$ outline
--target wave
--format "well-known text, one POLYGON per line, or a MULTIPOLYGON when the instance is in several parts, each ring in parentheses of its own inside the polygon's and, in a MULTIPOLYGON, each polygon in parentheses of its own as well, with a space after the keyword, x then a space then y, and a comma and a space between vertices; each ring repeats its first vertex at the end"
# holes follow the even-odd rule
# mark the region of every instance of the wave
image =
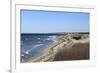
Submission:
POLYGON ((25 54, 29 54, 29 51, 26 51, 25 54))
POLYGON ((21 56, 24 56, 24 54, 21 54, 21 56))
POLYGON ((55 36, 49 36, 49 40, 50 38, 55 44, 57 41, 57 37, 55 36))
POLYGON ((37 38, 39 40, 42 38, 37 38))
POLYGON ((28 54, 29 54, 29 51, 30 53, 33 49, 43 45, 45 44, 38 44, 36 45, 35 45, 31 48, 23 53, 28 54))
POLYGON ((41 46, 45 44, 38 44, 34 46, 35 48, 41 46))

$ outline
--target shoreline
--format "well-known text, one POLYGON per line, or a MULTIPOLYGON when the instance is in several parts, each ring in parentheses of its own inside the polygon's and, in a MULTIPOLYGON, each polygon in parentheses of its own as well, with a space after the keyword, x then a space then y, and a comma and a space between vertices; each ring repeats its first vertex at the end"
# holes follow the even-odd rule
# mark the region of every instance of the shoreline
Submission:
MULTIPOLYGON (((43 55, 39 56, 40 57, 34 58, 28 61, 28 63, 31 63, 32 62, 33 63, 33 62, 47 62, 47 61, 57 61, 57 56, 59 58, 61 56, 63 57, 62 54, 59 53, 61 51, 62 52, 63 51, 63 55, 66 54, 66 53, 64 53, 64 51, 67 51, 70 50, 74 45, 78 46, 76 44, 86 44, 87 43, 89 44, 89 37, 86 37, 85 39, 84 38, 79 40, 76 40, 69 37, 66 38, 65 36, 60 36, 60 37, 57 37, 58 40, 57 41, 57 42, 51 45, 48 48, 46 48, 43 50, 43 55)), ((70 58, 69 60, 74 60, 70 58)), ((60 59, 61 62, 63 59, 62 60, 60 59)), ((71 50, 72 52, 73 50, 71 50)), ((80 51, 80 52, 82 52, 80 51)), ((69 53, 67 52, 67 53, 69 53)), ((81 46, 82 46, 82 45, 81 46)), ((83 45, 84 46, 84 45, 83 45)), ((88 47, 88 46, 87 46, 88 47)), ((89 48, 88 48, 89 49, 89 48)), ((75 50, 74 50, 75 51, 75 50)), ((69 51, 70 52, 70 51, 69 51)), ((78 60, 78 59, 77 59, 78 60)), ((80 60, 80 59, 79 59, 80 60)))

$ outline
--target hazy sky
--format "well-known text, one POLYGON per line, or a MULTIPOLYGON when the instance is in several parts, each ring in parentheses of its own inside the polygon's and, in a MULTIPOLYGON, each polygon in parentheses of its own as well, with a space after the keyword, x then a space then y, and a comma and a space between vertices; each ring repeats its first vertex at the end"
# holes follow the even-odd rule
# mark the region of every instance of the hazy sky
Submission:
POLYGON ((58 12, 42 11, 26 10, 21 10, 21 33, 46 33, 61 32, 89 32, 89 13, 72 12, 58 12))

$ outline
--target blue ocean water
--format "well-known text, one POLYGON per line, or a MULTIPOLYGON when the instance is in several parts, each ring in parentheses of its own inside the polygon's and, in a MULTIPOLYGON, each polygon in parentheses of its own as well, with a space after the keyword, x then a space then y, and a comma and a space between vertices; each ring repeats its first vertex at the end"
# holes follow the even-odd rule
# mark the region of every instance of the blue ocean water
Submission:
POLYGON ((43 49, 47 48, 48 47, 54 43, 58 42, 57 41, 56 37, 59 35, 53 34, 21 34, 21 62, 26 62, 32 58, 34 58, 40 56, 42 53, 43 55, 43 49))

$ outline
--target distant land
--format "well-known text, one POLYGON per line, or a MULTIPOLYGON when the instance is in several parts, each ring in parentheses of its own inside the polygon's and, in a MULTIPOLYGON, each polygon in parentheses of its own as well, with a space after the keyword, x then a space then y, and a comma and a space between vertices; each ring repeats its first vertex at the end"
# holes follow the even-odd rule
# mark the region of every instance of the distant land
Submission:
POLYGON ((56 32, 52 33, 20 33, 23 34, 35 34, 40 35, 47 34, 54 35, 57 34, 55 35, 59 34, 57 35, 61 34, 63 35, 63 34, 76 33, 85 34, 89 34, 89 32, 56 32))

